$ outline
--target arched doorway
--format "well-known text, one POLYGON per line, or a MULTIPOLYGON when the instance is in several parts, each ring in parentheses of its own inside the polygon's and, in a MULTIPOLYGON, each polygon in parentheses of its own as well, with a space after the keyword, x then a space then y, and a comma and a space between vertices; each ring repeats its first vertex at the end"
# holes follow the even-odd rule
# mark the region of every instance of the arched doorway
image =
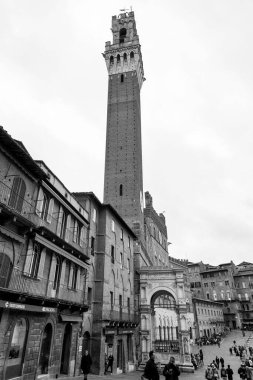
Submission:
POLYGON ((18 377, 22 375, 22 371, 25 353, 26 347, 28 327, 26 321, 23 317, 17 320, 17 321, 14 327, 8 355, 6 363, 6 369, 5 378, 6 380, 18 377))
POLYGON ((51 348, 52 334, 52 326, 49 322, 45 327, 44 331, 43 331, 41 347, 39 359, 39 363, 38 367, 41 374, 47 374, 48 372, 49 361, 51 348))
POLYGON ((70 323, 68 323, 65 328, 65 329, 62 348, 61 363, 60 373, 64 374, 68 374, 69 370, 70 351, 71 347, 72 329, 72 327, 70 323))

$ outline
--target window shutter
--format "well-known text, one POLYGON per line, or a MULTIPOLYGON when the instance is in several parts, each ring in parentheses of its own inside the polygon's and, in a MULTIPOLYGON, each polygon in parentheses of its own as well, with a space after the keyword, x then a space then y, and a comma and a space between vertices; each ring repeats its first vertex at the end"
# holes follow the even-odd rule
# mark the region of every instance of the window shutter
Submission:
POLYGON ((28 245, 27 249, 27 253, 24 267, 24 273, 29 275, 30 273, 31 265, 33 257, 33 241, 31 240, 30 239, 28 245))
POLYGON ((84 226, 82 226, 80 234, 80 246, 83 247, 84 247, 84 242, 85 234, 85 230, 84 226))
POLYGON ((62 220, 63 216, 63 208, 60 206, 58 217, 58 220, 56 233, 59 237, 61 233, 62 220))
POLYGON ((76 244, 77 240, 77 229, 78 227, 76 219, 74 222, 73 240, 73 242, 75 242, 76 244))
POLYGON ((52 219, 53 212, 54 206, 54 198, 51 198, 49 204, 47 217, 46 219, 48 223, 51 223, 52 219))
POLYGON ((40 188, 39 191, 37 200, 36 209, 35 211, 37 215, 41 217, 42 213, 43 203, 44 198, 44 194, 42 188, 40 188))
POLYGON ((71 220, 71 216, 70 213, 67 217, 66 227, 65 234, 65 241, 68 242, 69 242, 70 238, 70 228, 71 220))
POLYGON ((46 249, 44 249, 46 248, 42 249, 40 256, 40 260, 39 264, 38 273, 37 277, 40 279, 44 278, 43 277, 43 274, 45 262, 46 254, 46 249))
POLYGON ((80 290, 81 289, 80 286, 80 267, 78 267, 77 272, 76 286, 76 290, 80 290))

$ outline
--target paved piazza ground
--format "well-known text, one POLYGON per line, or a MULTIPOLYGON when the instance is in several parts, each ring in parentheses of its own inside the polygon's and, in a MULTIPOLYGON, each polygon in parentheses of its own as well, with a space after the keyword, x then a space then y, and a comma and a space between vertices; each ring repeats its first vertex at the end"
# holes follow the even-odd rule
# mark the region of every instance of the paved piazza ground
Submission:
MULTIPOLYGON (((205 380, 205 371, 206 365, 210 363, 216 356, 222 356, 225 360, 225 368, 229 363, 234 372, 234 380, 239 380, 240 378, 237 372, 241 362, 239 357, 237 357, 234 355, 231 356, 229 352, 229 347, 231 347, 235 339, 238 345, 242 345, 253 346, 253 332, 246 332, 245 337, 243 337, 241 331, 232 331, 222 342, 219 349, 217 345, 207 346, 203 346, 202 348, 204 355, 204 366, 193 373, 190 374, 186 373, 182 373, 180 376, 180 380, 205 380)), ((133 372, 129 373, 120 375, 109 375, 103 376, 91 375, 93 374, 88 375, 88 380, 128 380, 126 379, 135 380, 140 380, 142 372, 133 372)), ((65 377, 64 380, 82 380, 84 376, 77 376, 79 377, 71 378, 65 377)), ((198 352, 197 346, 194 346, 194 352, 198 352)), ((160 375, 160 380, 164 380, 164 376, 160 375)))

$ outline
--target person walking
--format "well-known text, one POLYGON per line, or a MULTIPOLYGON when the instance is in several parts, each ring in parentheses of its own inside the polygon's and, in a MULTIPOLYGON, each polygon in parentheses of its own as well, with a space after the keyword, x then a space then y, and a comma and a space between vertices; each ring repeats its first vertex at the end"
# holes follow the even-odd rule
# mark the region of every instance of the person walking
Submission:
POLYGON ((223 380, 227 379, 227 373, 225 368, 224 365, 221 367, 220 373, 221 379, 225 379, 223 380))
POLYGON ((215 360, 218 370, 219 368, 219 366, 220 360, 218 356, 217 355, 215 360))
POLYGON ((252 380, 252 371, 250 367, 251 366, 246 366, 246 379, 248 380, 252 380))
POLYGON ((245 380, 247 377, 246 371, 246 367, 244 363, 242 363, 238 370, 238 374, 240 375, 240 378, 245 380))
POLYGON ((210 366, 212 365, 208 365, 205 372, 205 378, 208 380, 212 380, 213 378, 213 368, 210 366))
POLYGON ((229 380, 233 380, 233 371, 230 367, 230 365, 228 365, 226 371, 228 379, 229 380))
POLYGON ((224 358, 222 357, 220 357, 220 362, 222 368, 224 365, 224 358))
POLYGON ((87 377, 90 371, 90 368, 92 364, 92 360, 90 355, 88 351, 89 350, 85 350, 81 360, 81 369, 84 375, 84 380, 87 380, 87 377))
POLYGON ((164 377, 165 375, 165 380, 178 380, 180 373, 179 367, 176 365, 175 364, 175 358, 172 356, 170 359, 169 363, 165 365, 163 372, 164 377))
POLYGON ((111 371, 111 375, 113 372, 113 364, 114 358, 112 354, 110 354, 107 359, 107 361, 106 372, 108 372, 109 367, 111 371))
POLYGON ((157 367, 155 363, 155 356, 153 351, 150 351, 149 354, 149 358, 151 358, 147 361, 142 378, 145 378, 149 380, 159 380, 159 373, 157 367))

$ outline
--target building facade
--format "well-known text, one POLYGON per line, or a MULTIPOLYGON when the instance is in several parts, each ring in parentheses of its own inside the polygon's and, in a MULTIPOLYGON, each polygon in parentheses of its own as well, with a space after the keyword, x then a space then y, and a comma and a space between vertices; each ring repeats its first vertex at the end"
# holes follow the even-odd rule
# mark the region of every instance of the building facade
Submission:
POLYGON ((91 267, 90 274, 87 284, 87 291, 91 314, 85 314, 83 330, 90 335, 90 343, 89 348, 93 358, 92 372, 101 375, 105 373, 105 360, 111 353, 114 357, 113 370, 115 374, 133 371, 136 367, 136 349, 138 336, 137 331, 137 311, 134 294, 134 246, 136 237, 129 227, 112 206, 100 203, 93 193, 74 193, 74 195, 88 212, 90 216, 90 226, 89 235, 91 259, 91 267))
POLYGON ((224 324, 225 324, 223 312, 223 304, 218 302, 202 299, 196 298, 192 299, 195 318, 195 324, 196 338, 206 337, 210 337, 214 334, 218 334, 224 332, 224 324))
POLYGON ((87 213, 46 166, 43 162, 35 163, 21 142, 14 140, 1 126, 0 136, 0 270, 0 378, 4 380, 11 379, 33 380, 39 377, 46 379, 64 374, 69 375, 79 373, 80 359, 77 348, 83 313, 88 307, 84 291, 89 259, 87 250, 86 233, 88 229, 87 213))
POLYGON ((253 330, 253 263, 243 262, 237 266, 234 275, 234 280, 235 286, 237 293, 239 309, 238 326, 242 328, 247 329, 253 330))

